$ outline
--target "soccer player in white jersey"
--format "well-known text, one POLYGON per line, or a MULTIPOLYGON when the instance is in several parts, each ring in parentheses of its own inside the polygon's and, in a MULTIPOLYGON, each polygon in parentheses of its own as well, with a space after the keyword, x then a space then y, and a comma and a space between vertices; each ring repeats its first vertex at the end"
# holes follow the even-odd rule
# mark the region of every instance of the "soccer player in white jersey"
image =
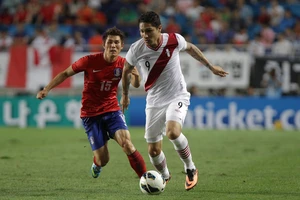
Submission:
POLYGON ((190 190, 197 184, 198 178, 198 171, 193 161, 187 138, 182 134, 182 128, 190 102, 190 94, 187 90, 185 80, 181 70, 179 52, 184 50, 194 58, 202 63, 217 76, 225 77, 228 73, 218 66, 213 66, 196 46, 188 42, 179 34, 171 33, 172 34, 161 33, 162 27, 159 16, 154 11, 148 11, 140 16, 139 21, 139 26, 141 39, 132 44, 126 55, 126 59, 125 66, 123 70, 122 81, 123 92, 121 102, 123 112, 128 108, 129 102, 129 98, 128 93, 130 81, 130 73, 136 66, 144 82, 145 91, 147 92, 145 137, 148 144, 148 152, 150 160, 154 167, 162 174, 166 181, 169 181, 171 177, 168 169, 165 155, 162 149, 162 143, 163 135, 166 135, 173 145, 183 163, 186 174, 185 189, 190 190))

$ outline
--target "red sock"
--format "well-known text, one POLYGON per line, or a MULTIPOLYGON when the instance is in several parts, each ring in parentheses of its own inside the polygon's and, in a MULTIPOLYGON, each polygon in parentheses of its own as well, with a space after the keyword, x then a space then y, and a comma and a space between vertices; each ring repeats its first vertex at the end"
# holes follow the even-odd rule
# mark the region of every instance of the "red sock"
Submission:
POLYGON ((136 150, 135 152, 130 155, 128 155, 128 159, 130 163, 130 164, 133 169, 137 174, 140 178, 147 170, 146 169, 146 165, 144 160, 140 153, 136 150))
POLYGON ((96 159, 96 158, 95 155, 93 161, 96 166, 99 167, 101 167, 97 164, 96 159))

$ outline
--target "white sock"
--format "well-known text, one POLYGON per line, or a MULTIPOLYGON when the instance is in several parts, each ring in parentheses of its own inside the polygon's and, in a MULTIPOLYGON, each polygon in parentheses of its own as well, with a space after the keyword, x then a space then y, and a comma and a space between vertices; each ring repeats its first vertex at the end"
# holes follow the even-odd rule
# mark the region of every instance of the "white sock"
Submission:
POLYGON ((189 147, 187 138, 181 133, 179 137, 174 140, 169 140, 173 143, 174 147, 183 163, 184 163, 184 167, 185 171, 188 169, 194 169, 196 168, 192 160, 192 157, 191 152, 189 147))
POLYGON ((149 154, 150 161, 156 169, 158 171, 162 174, 165 179, 168 179, 169 177, 169 171, 167 167, 166 157, 165 156, 162 150, 161 153, 155 157, 151 157, 149 154))

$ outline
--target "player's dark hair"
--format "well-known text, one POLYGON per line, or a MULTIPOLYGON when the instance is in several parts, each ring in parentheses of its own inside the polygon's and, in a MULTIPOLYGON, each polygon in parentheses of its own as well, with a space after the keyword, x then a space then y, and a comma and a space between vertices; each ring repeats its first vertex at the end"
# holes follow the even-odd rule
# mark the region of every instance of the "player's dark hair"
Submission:
POLYGON ((148 23, 157 28, 161 25, 161 23, 159 15, 153 11, 149 11, 144 13, 139 17, 138 23, 148 23))
POLYGON ((115 27, 113 27, 108 29, 103 33, 102 38, 104 42, 105 42, 108 36, 110 35, 115 36, 119 36, 121 40, 121 42, 124 42, 125 36, 124 32, 119 29, 115 27))

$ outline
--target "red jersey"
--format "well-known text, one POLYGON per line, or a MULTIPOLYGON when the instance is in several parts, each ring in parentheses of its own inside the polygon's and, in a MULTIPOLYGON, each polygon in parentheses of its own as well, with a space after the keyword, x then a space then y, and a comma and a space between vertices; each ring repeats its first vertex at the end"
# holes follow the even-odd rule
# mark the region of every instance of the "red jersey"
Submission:
POLYGON ((118 102, 117 93, 118 85, 120 81, 122 76, 122 72, 125 62, 125 58, 119 56, 115 62, 111 63, 107 62, 104 58, 103 52, 91 55, 85 56, 81 58, 72 64, 72 68, 76 73, 80 72, 84 72, 84 86, 82 94, 82 102, 81 113, 80 117, 90 117, 98 115, 109 112, 121 110, 118 102))

